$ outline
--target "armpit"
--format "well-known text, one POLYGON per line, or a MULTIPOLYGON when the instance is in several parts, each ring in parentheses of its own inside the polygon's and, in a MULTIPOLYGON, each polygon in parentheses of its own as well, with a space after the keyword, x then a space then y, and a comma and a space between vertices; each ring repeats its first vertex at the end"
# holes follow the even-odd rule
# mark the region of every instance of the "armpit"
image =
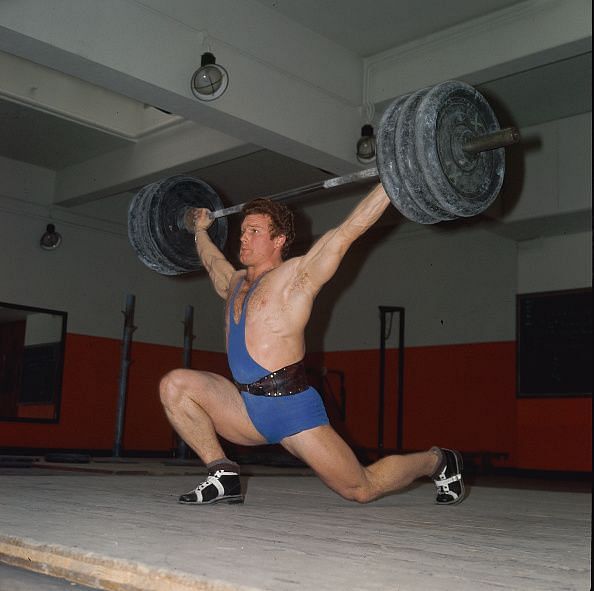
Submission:
POLYGON ((289 292, 292 293, 296 291, 303 292, 312 286, 310 274, 308 271, 301 271, 296 275, 291 283, 289 288, 289 292))

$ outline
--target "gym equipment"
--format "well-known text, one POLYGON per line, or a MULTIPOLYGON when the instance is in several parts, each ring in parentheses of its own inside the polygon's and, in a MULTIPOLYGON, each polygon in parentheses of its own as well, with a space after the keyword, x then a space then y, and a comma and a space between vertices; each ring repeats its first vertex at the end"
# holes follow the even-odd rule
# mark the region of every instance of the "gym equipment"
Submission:
MULTIPOLYGON (((317 191, 355 183, 379 179, 392 203, 406 218, 421 224, 431 224, 480 214, 495 200, 502 186, 505 170, 505 146, 519 142, 520 136, 516 128, 501 129, 494 113, 487 101, 474 87, 459 81, 447 81, 397 98, 383 113, 377 132, 377 167, 364 170, 268 196, 272 200, 285 201, 317 191)), ((208 208, 214 221, 208 233, 219 249, 224 249, 228 229, 226 217, 242 210, 246 203, 223 208, 221 199, 208 183, 192 177, 179 175, 166 178, 146 186, 131 201, 128 219, 129 240, 141 261, 151 269, 165 275, 177 275, 198 270, 202 266, 196 251, 190 214, 193 208, 208 208)))
POLYGON ((113 449, 113 458, 120 458, 123 448, 122 444, 123 438, 128 378, 131 361, 130 351, 131 347, 133 334, 137 327, 134 326, 135 299, 135 294, 127 294, 124 313, 124 324, 122 340, 118 394, 116 417, 116 424, 113 449))

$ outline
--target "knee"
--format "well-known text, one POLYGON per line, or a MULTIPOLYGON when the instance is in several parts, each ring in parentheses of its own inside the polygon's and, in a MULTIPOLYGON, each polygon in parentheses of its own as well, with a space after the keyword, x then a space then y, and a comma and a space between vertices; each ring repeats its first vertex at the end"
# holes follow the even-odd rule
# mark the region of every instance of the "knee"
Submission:
POLYGON ((377 496, 369 485, 364 485, 351 489, 344 494, 342 496, 348 500, 361 504, 366 504, 376 499, 377 496))
POLYGON ((360 482, 353 486, 337 491, 344 499, 361 504, 365 504, 377 499, 379 495, 368 474, 366 469, 363 469, 363 476, 360 482))
POLYGON ((183 398, 188 386, 187 374, 188 370, 180 369, 176 369, 167 373, 160 381, 159 388, 160 399, 163 406, 169 409, 172 409, 178 406, 183 398))

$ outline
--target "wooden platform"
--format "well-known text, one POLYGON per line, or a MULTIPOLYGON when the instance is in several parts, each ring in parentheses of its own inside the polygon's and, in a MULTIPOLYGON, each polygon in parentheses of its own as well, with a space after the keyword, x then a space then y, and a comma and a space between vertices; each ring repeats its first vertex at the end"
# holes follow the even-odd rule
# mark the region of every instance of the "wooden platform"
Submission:
POLYGON ((81 584, 108 590, 211 591, 375 590, 422 591, 477 591, 490 590, 541 591, 582 590, 590 588, 591 493, 583 487, 581 491, 547 490, 546 483, 492 480, 472 485, 467 500, 457 507, 434 506, 434 486, 429 482, 417 484, 404 492, 364 506, 341 500, 305 469, 245 467, 246 504, 203 507, 178 505, 176 496, 196 486, 205 470, 199 466, 168 465, 163 462, 118 464, 103 462, 81 466, 37 465, 33 467, 0 471, 0 561, 56 575, 81 584))

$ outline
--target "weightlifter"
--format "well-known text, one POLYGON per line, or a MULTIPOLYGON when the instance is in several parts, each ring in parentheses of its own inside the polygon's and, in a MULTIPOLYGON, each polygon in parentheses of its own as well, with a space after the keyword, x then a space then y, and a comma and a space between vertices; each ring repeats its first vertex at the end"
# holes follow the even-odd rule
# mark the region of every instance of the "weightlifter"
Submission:
POLYGON ((418 478, 430 476, 437 488, 436 502, 443 505, 459 503, 465 496, 460 453, 435 446, 424 452, 387 456, 368 466, 361 465, 350 448, 330 425, 320 395, 307 383, 303 361, 305 351, 304 332, 316 295, 335 273, 350 246, 378 220, 390 202, 380 184, 368 194, 339 226, 325 233, 304 256, 286 259, 287 252, 294 237, 293 214, 284 204, 257 198, 243 209, 239 257, 244 269, 236 270, 210 239, 207 230, 212 222, 207 209, 193 209, 195 240, 198 254, 218 295, 226 300, 226 329, 228 361, 235 383, 211 372, 177 369, 165 375, 160 384, 160 395, 167 417, 177 432, 207 466, 209 476, 194 489, 178 498, 181 503, 200 505, 222 502, 243 503, 238 464, 227 458, 217 436, 243 446, 280 443, 285 449, 312 468, 328 487, 346 499, 364 503, 405 487, 418 478))

